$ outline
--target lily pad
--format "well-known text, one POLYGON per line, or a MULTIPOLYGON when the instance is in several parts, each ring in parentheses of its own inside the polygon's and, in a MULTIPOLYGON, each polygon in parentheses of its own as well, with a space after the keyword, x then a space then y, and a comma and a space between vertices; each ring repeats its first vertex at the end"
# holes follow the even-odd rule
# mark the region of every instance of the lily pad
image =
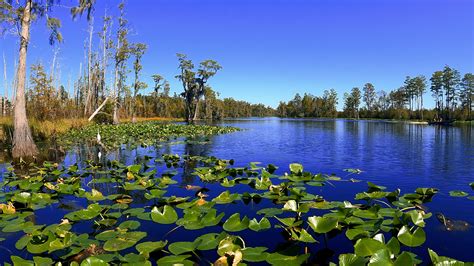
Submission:
POLYGON ((398 233, 397 237, 400 242, 405 245, 411 247, 416 247, 421 245, 425 242, 426 238, 426 237, 425 233, 423 229, 419 227, 417 228, 412 232, 411 231, 407 226, 403 226, 398 233))
POLYGON ((176 211, 171 206, 167 205, 165 205, 161 211, 158 207, 154 207, 151 212, 151 218, 154 222, 162 224, 171 224, 177 221, 178 220, 178 216, 176 211))
POLYGON ((312 229, 317 233, 323 234, 331 231, 336 228, 337 228, 338 224, 338 220, 334 218, 330 217, 321 217, 313 216, 308 218, 308 222, 312 229))

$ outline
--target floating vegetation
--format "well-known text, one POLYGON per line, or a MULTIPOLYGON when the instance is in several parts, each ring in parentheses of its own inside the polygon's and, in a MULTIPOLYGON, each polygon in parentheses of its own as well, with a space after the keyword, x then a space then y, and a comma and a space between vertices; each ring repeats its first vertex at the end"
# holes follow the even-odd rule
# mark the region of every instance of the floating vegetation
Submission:
MULTIPOLYGON (((425 221, 432 216, 425 207, 439 191, 434 188, 418 188, 413 193, 401 194, 401 190, 387 191, 385 187, 368 182, 367 190, 356 194, 353 200, 331 201, 315 193, 328 184, 351 180, 334 176, 307 172, 301 164, 290 164, 288 173, 277 175, 275 165, 260 166, 257 162, 244 167, 234 167, 234 160, 224 160, 213 157, 182 156, 166 154, 159 158, 147 157, 142 164, 125 165, 117 161, 108 161, 103 165, 88 161, 87 166, 80 168, 77 164, 66 167, 51 163, 38 166, 31 165, 29 173, 17 175, 12 168, 3 176, 0 209, 0 228, 3 233, 1 241, 14 240, 14 249, 8 261, 16 265, 51 265, 58 263, 77 265, 105 265, 109 264, 162 265, 193 265, 197 264, 238 265, 261 263, 276 265, 291 265, 312 264, 317 258, 310 250, 319 248, 337 234, 353 244, 353 253, 341 254, 327 262, 343 265, 412 265, 424 263, 412 248, 421 246, 426 242, 425 221), (286 242, 282 245, 254 246, 250 235, 265 238, 277 234, 284 236, 286 242), (192 164, 197 166, 192 175, 200 180, 191 184, 184 181, 177 171, 192 164), (251 211, 242 213, 233 209, 240 204, 252 206, 251 211), (53 217, 42 217, 50 208, 55 209, 53 217), (154 162, 161 164, 161 168, 149 166, 154 162), (182 232, 181 237, 176 238, 176 231, 182 232)), ((454 259, 440 256, 430 249, 425 250, 434 265, 462 264, 454 259)), ((437 218, 447 226, 453 221, 438 213, 437 218)), ((94 132, 95 127, 84 132, 94 132)))
POLYGON ((117 125, 105 125, 93 124, 77 129, 73 129, 60 137, 59 143, 68 146, 80 143, 90 143, 103 145, 107 148, 117 148, 126 143, 132 147, 141 146, 149 146, 164 141, 175 139, 179 137, 184 137, 189 138, 192 143, 205 143, 208 141, 205 137, 213 135, 229 133, 240 130, 234 127, 223 127, 204 125, 191 125, 167 123, 155 122, 142 122, 140 123, 124 123, 117 125))

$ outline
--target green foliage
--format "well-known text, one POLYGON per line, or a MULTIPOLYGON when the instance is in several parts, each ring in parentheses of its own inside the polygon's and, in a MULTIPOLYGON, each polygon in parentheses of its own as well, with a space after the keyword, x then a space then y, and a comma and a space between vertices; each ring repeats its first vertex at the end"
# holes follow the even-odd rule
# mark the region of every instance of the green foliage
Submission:
MULTIPOLYGON (((18 232, 8 237, 16 238, 15 248, 31 254, 36 254, 32 261, 13 255, 10 260, 17 264, 54 263, 58 260, 77 255, 87 250, 92 255, 82 261, 82 265, 97 265, 135 263, 149 266, 153 257, 159 265, 199 263, 198 251, 210 251, 219 256, 218 261, 247 263, 264 262, 276 265, 300 265, 309 262, 311 254, 302 252, 302 247, 317 248, 321 245, 317 239, 320 234, 339 235, 353 241, 355 254, 340 254, 338 262, 342 265, 414 265, 422 263, 415 254, 405 251, 410 248, 423 246, 427 237, 423 228, 431 215, 419 206, 432 200, 439 190, 432 188, 418 188, 412 193, 400 194, 400 190, 386 191, 386 187, 368 182, 368 190, 356 194, 357 203, 330 201, 306 191, 305 187, 316 183, 323 189, 326 184, 349 181, 334 176, 305 172, 300 164, 290 164, 291 173, 279 176, 274 172, 275 166, 267 167, 272 173, 254 163, 244 167, 233 167, 233 160, 224 160, 213 157, 187 156, 165 154, 157 158, 147 157, 142 164, 125 165, 116 161, 111 161, 104 165, 87 162, 84 168, 74 165, 67 168, 51 163, 31 167, 29 174, 17 175, 13 172, 5 173, 1 184, 4 189, 1 195, 6 203, 0 205, 0 229, 4 232, 18 232), (147 167, 152 159, 171 169, 181 169, 193 162, 198 165, 193 174, 214 189, 211 200, 199 189, 193 197, 185 190, 176 190, 177 172, 169 171, 158 172, 147 167), (38 211, 61 202, 66 198, 80 202, 86 199, 89 204, 66 212, 61 223, 35 224, 28 219, 38 211), (241 237, 249 233, 264 237, 283 232, 293 248, 252 247, 241 237), (106 189, 85 189, 82 178, 92 173, 98 174, 89 184, 108 184, 124 188, 123 192, 132 195, 143 194, 141 207, 131 206, 135 198, 126 194, 108 194, 106 189), (232 205, 254 199, 255 217, 251 219, 233 211, 232 205), (175 242, 170 234, 176 230, 182 230, 186 239, 186 230, 199 230, 208 227, 212 232, 175 242), (145 232, 142 220, 155 222, 153 230, 164 232, 161 241, 146 239, 149 232, 145 232), (237 186, 247 186, 257 192, 239 194, 240 188, 231 193, 226 183, 232 182, 237 186), (94 233, 80 233, 77 228, 94 227, 94 233), (264 207, 271 203, 272 208, 261 208, 256 199, 265 201, 264 207), (49 259, 40 256, 47 253, 51 255, 49 259), (158 259, 153 254, 162 254, 158 259), (263 185, 257 189, 258 181, 263 185)), ((453 259, 439 256, 429 249, 430 258, 434 264, 451 263, 462 263, 453 259)), ((438 214, 439 221, 447 226, 456 222, 438 214)))
POLYGON ((97 143, 97 134, 99 133, 101 137, 101 143, 107 147, 114 148, 118 147, 123 144, 127 144, 133 146, 147 146, 174 138, 180 137, 184 137, 192 139, 200 138, 212 135, 230 133, 239 130, 231 127, 221 127, 201 125, 192 125, 168 124, 156 122, 144 122, 142 123, 125 123, 117 125, 91 125, 78 129, 74 129, 61 136, 59 141, 64 145, 70 146, 79 143, 88 142, 97 143))

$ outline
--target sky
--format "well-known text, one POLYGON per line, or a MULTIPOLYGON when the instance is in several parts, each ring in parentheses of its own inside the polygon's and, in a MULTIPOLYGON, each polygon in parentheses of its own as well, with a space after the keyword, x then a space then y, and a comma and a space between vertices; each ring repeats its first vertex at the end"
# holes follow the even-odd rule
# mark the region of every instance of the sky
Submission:
MULTIPOLYGON (((127 0, 126 5, 126 16, 133 30, 130 41, 148 44, 148 49, 143 59, 142 79, 149 84, 148 92, 153 86, 151 75, 158 73, 164 76, 171 84, 171 91, 179 93, 182 89, 181 84, 174 77, 179 73, 176 53, 185 53, 196 65, 204 59, 214 59, 224 67, 208 83, 219 92, 221 98, 228 97, 276 107, 281 100, 288 101, 297 93, 309 93, 321 96, 324 90, 333 88, 339 93, 339 110, 343 105, 342 94, 354 87, 361 87, 369 81, 379 90, 389 91, 401 87, 406 76, 424 75, 429 79, 432 73, 448 64, 463 73, 474 72, 474 1, 470 0, 251 0, 127 0)), ((74 79, 78 76, 80 62, 84 62, 84 42, 88 38, 86 17, 72 20, 68 8, 76 1, 64 0, 61 7, 56 7, 51 15, 61 19, 64 42, 56 46, 59 50, 58 60, 61 69, 62 83, 66 86, 68 77, 74 79)), ((50 65, 53 54, 43 20, 39 20, 33 25, 27 65, 37 62, 50 65)), ((8 78, 13 76, 12 65, 18 53, 18 37, 6 34, 0 37, 0 51, 6 55, 8 78)), ((100 30, 105 10, 115 18, 113 25, 117 26, 118 0, 97 0, 94 14, 95 30, 100 30)), ((424 100, 429 108, 434 105, 428 91, 424 100)), ((94 45, 100 45, 96 35, 94 45)))

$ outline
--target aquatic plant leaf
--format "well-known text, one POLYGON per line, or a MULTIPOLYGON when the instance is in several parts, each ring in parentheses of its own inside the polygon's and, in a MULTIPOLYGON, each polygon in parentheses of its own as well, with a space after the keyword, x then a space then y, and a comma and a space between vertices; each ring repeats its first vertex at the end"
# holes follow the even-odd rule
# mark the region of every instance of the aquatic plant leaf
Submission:
POLYGON ((139 253, 151 253, 158 250, 161 250, 167 245, 168 241, 159 241, 155 242, 143 242, 136 245, 135 247, 139 253))
POLYGON ((236 232, 244 230, 248 228, 249 224, 249 219, 245 216, 241 221, 240 218, 240 213, 234 213, 225 221, 223 225, 223 229, 230 232, 236 232))
POLYGON ((171 206, 167 205, 165 205, 161 211, 156 206, 152 209, 151 214, 151 218, 154 222, 162 224, 171 224, 177 221, 178 220, 178 216, 176 211, 171 206))
POLYGON ((229 194, 231 193, 227 190, 226 190, 212 200, 214 202, 218 204, 227 204, 232 202, 240 198, 240 195, 236 193, 234 194, 229 194))
POLYGON ((178 265, 189 266, 193 266, 194 264, 194 262, 186 259, 192 256, 188 255, 177 255, 179 256, 173 255, 169 255, 171 256, 166 256, 161 258, 157 261, 157 265, 164 266, 173 266, 178 265))
POLYGON ((289 167, 292 174, 301 174, 303 171, 303 166, 301 164, 295 163, 291 163, 289 167))
POLYGON ((413 258, 409 253, 404 251, 397 257, 394 263, 394 266, 400 266, 411 265, 415 265, 417 264, 413 258))
POLYGON ((104 250, 109 251, 119 251, 133 246, 139 241, 145 237, 146 237, 147 233, 145 232, 128 232, 117 235, 117 238, 113 238, 106 241, 103 246, 104 250))
POLYGON ((465 197, 469 195, 468 193, 460 190, 452 190, 454 191, 450 191, 449 194, 450 196, 455 197, 465 197))
POLYGON ((377 251, 370 257, 369 261, 369 265, 374 266, 381 266, 390 265, 392 264, 392 260, 391 260, 389 251, 386 249, 381 249, 377 251))
POLYGON ((80 266, 105 266, 109 265, 109 264, 102 260, 94 256, 84 259, 81 263, 80 266))
POLYGON ((396 237, 392 237, 387 243, 386 246, 391 254, 392 255, 398 255, 400 251, 400 243, 396 237))
POLYGON ((257 214, 262 215, 264 215, 266 217, 272 217, 283 213, 283 210, 278 208, 266 208, 262 209, 261 208, 258 212, 257 210, 257 214))
POLYGON ((308 223, 314 231, 314 232, 322 234, 329 232, 338 227, 338 220, 334 218, 330 217, 323 217, 313 216, 308 218, 308 223))
POLYGON ((14 266, 34 266, 34 262, 27 260, 24 259, 20 257, 16 256, 11 256, 10 258, 13 263, 14 266))
POLYGON ((339 265, 342 266, 365 266, 366 264, 366 259, 362 257, 358 256, 354 254, 343 254, 339 255, 339 265))
POLYGON ((300 235, 293 239, 306 243, 315 243, 317 242, 313 237, 312 235, 308 233, 305 229, 300 229, 299 234, 300 235))
POLYGON ((310 255, 311 254, 295 255, 286 255, 279 253, 272 253, 267 256, 266 261, 271 264, 274 265, 280 265, 284 266, 291 265, 299 265, 303 264, 303 262, 307 260, 310 255))
POLYGON ((386 188, 387 187, 381 186, 379 186, 371 182, 367 182, 369 188, 369 192, 378 191, 385 190, 386 188))
POLYGON ((465 263, 448 257, 440 256, 437 253, 430 249, 428 249, 428 252, 432 263, 437 266, 440 265, 445 265, 464 266, 465 264, 465 263))
POLYGON ((197 245, 196 249, 201 250, 211 250, 216 248, 221 240, 225 238, 226 234, 225 232, 221 232, 220 234, 214 233, 210 233, 203 235, 200 236, 193 241, 197 244, 197 245))
POLYGON ((294 200, 290 200, 286 202, 283 207, 283 210, 287 210, 296 212, 298 209, 298 205, 296 201, 294 200))
POLYGON ((36 256, 35 257, 34 255, 33 260, 36 266, 46 266, 53 265, 54 263, 54 262, 51 258, 47 258, 36 256))
POLYGON ((191 252, 195 250, 199 243, 197 242, 173 242, 175 243, 171 243, 168 247, 168 249, 172 254, 176 255, 180 255, 184 253, 191 252))
POLYGON ((105 198, 101 192, 93 188, 91 192, 86 192, 85 195, 88 200, 93 201, 100 201, 105 199, 105 198))
POLYGON ((370 238, 362 238, 364 239, 359 239, 354 246, 355 254, 361 257, 371 256, 375 254, 378 251, 385 248, 385 244, 377 240, 370 238))
POLYGON ((122 229, 133 230, 138 229, 140 226, 141 225, 139 221, 132 220, 128 220, 121 223, 118 227, 118 228, 122 229))
POLYGON ((413 210, 407 213, 410 217, 413 223, 418 226, 420 227, 424 227, 425 226, 424 217, 422 213, 416 210, 413 210))
POLYGON ((264 217, 259 221, 257 221, 256 217, 249 221, 249 229, 250 229, 257 232, 269 229, 271 228, 271 224, 269 220, 265 217, 264 217))
POLYGON ((244 261, 253 262, 260 262, 265 261, 267 257, 269 254, 268 252, 264 252, 269 248, 263 247, 248 247, 246 248, 241 250, 243 254, 243 259, 244 261))
POLYGON ((419 227, 417 227, 413 233, 410 230, 407 226, 403 226, 398 233, 397 237, 400 242, 405 245, 411 247, 416 247, 421 245, 425 242, 426 238, 426 237, 425 233, 423 229, 419 227))
POLYGON ((234 252, 238 250, 241 250, 244 245, 241 238, 236 236, 229 235, 220 241, 218 247, 217 252, 220 256, 224 256, 226 253, 230 253, 234 252))
POLYGON ((354 228, 352 229, 347 229, 346 233, 345 234, 347 238, 351 240, 355 240, 361 238, 366 238, 370 236, 369 232, 366 230, 354 228))

